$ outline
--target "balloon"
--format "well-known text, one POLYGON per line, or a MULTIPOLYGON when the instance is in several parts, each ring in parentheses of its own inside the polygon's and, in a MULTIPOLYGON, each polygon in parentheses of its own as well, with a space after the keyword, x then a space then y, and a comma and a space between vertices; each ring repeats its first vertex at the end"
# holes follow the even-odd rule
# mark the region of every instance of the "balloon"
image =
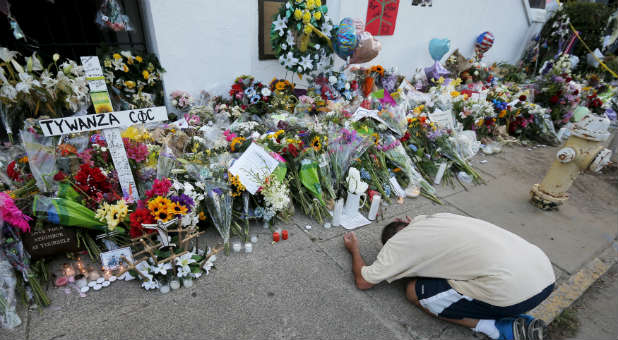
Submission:
POLYGON ((488 31, 486 31, 479 35, 475 43, 475 49, 477 56, 479 60, 483 58, 484 53, 486 53, 493 45, 494 41, 494 37, 492 33, 488 31))
POLYGON ((344 60, 353 55, 354 51, 358 45, 358 41, 356 29, 356 24, 355 20, 351 18, 345 18, 341 20, 332 41, 333 48, 335 53, 344 60))
POLYGON ((439 61, 436 60, 433 66, 428 67, 424 69, 427 79, 434 79, 436 80, 440 78, 440 77, 444 77, 450 74, 449 71, 442 66, 439 61))
POLYGON ((432 58, 436 61, 438 61, 449 51, 450 47, 450 40, 446 39, 440 39, 434 38, 430 41, 429 46, 429 51, 432 58))
POLYGON ((357 64, 364 63, 368 62, 376 57, 379 53, 381 49, 381 43, 373 37, 371 33, 362 31, 358 36, 359 43, 348 63, 353 64, 357 64))

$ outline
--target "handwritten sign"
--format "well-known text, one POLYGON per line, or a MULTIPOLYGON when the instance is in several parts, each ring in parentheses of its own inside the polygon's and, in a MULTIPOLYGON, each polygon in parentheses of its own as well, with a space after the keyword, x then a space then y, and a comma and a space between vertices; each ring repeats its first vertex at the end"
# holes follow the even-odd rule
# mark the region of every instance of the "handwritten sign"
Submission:
POLYGON ((274 158, 260 146, 254 143, 252 143, 242 155, 233 164, 229 169, 229 172, 236 176, 238 176, 241 182, 251 194, 255 194, 261 185, 260 181, 263 180, 273 172, 279 163, 275 158, 274 158))
POLYGON ((25 248, 34 260, 51 256, 57 254, 77 251, 78 249, 76 235, 74 230, 61 226, 51 226, 32 231, 32 232, 23 234, 23 242, 25 248))
POLYGON ((429 119, 442 129, 451 129, 451 130, 455 128, 455 120, 452 113, 449 111, 445 111, 437 110, 432 113, 428 114, 429 119))
POLYGON ((137 124, 141 124, 164 121, 168 119, 166 108, 162 106, 150 108, 102 113, 87 115, 40 120, 39 124, 45 136, 54 136, 73 133, 77 133, 98 130, 114 128, 126 127, 137 124))

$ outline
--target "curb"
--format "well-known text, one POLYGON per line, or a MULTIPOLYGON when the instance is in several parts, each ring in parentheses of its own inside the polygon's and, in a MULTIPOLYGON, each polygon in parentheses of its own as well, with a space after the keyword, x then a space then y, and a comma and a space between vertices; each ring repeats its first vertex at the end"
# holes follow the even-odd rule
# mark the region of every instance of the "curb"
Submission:
POLYGON ((571 306, 590 286, 610 269, 610 267, 616 263, 618 259, 618 242, 614 240, 603 252, 585 265, 577 272, 569 277, 566 281, 559 285, 544 302, 529 313, 536 318, 541 319, 547 324, 551 323, 555 319, 567 308, 571 306))

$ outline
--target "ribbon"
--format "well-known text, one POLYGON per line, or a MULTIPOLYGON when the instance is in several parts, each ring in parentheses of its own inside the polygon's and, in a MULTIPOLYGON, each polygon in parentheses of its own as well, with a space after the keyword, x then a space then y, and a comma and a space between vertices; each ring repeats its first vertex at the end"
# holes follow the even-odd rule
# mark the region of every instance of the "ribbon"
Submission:
MULTIPOLYGON (((576 36, 582 43, 584 46, 588 51, 603 68, 610 73, 613 77, 618 79, 618 74, 612 70, 601 60, 600 60, 590 48, 584 40, 580 37, 579 33, 572 24, 573 23, 569 23, 570 28, 576 36)), ((558 4, 558 5, 562 5, 561 1, 560 0, 556 0, 558 4)))

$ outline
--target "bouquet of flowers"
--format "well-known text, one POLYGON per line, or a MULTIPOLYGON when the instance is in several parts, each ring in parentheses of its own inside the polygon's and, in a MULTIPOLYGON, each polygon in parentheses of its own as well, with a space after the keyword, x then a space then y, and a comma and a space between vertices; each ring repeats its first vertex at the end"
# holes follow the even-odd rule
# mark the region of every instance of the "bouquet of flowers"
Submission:
POLYGON ((193 98, 188 92, 184 91, 176 90, 177 91, 173 91, 170 95, 172 101, 171 102, 172 105, 179 110, 184 112, 189 110, 193 104, 193 98))
POLYGON ((229 256, 230 248, 229 240, 230 238, 230 229, 232 221, 232 194, 231 190, 227 185, 215 182, 211 182, 206 185, 205 199, 204 203, 215 227, 223 239, 225 252, 229 256))
POLYGON ((229 92, 232 99, 232 103, 253 114, 262 115, 266 113, 268 104, 271 98, 272 94, 270 87, 258 81, 255 81, 254 77, 244 75, 237 78, 236 79, 229 92))
POLYGON ((342 194, 344 179, 347 173, 351 163, 354 159, 360 158, 369 146, 369 142, 367 138, 359 135, 355 130, 351 131, 343 127, 341 130, 332 130, 329 136, 328 153, 331 159, 333 183, 335 188, 335 193, 342 194))
POLYGON ((105 78, 107 83, 118 96, 120 103, 116 106, 128 109, 158 106, 163 104, 163 89, 162 85, 161 74, 164 70, 160 64, 158 58, 153 54, 139 55, 141 54, 134 55, 132 51, 125 50, 110 53, 103 57, 103 69, 105 78))

